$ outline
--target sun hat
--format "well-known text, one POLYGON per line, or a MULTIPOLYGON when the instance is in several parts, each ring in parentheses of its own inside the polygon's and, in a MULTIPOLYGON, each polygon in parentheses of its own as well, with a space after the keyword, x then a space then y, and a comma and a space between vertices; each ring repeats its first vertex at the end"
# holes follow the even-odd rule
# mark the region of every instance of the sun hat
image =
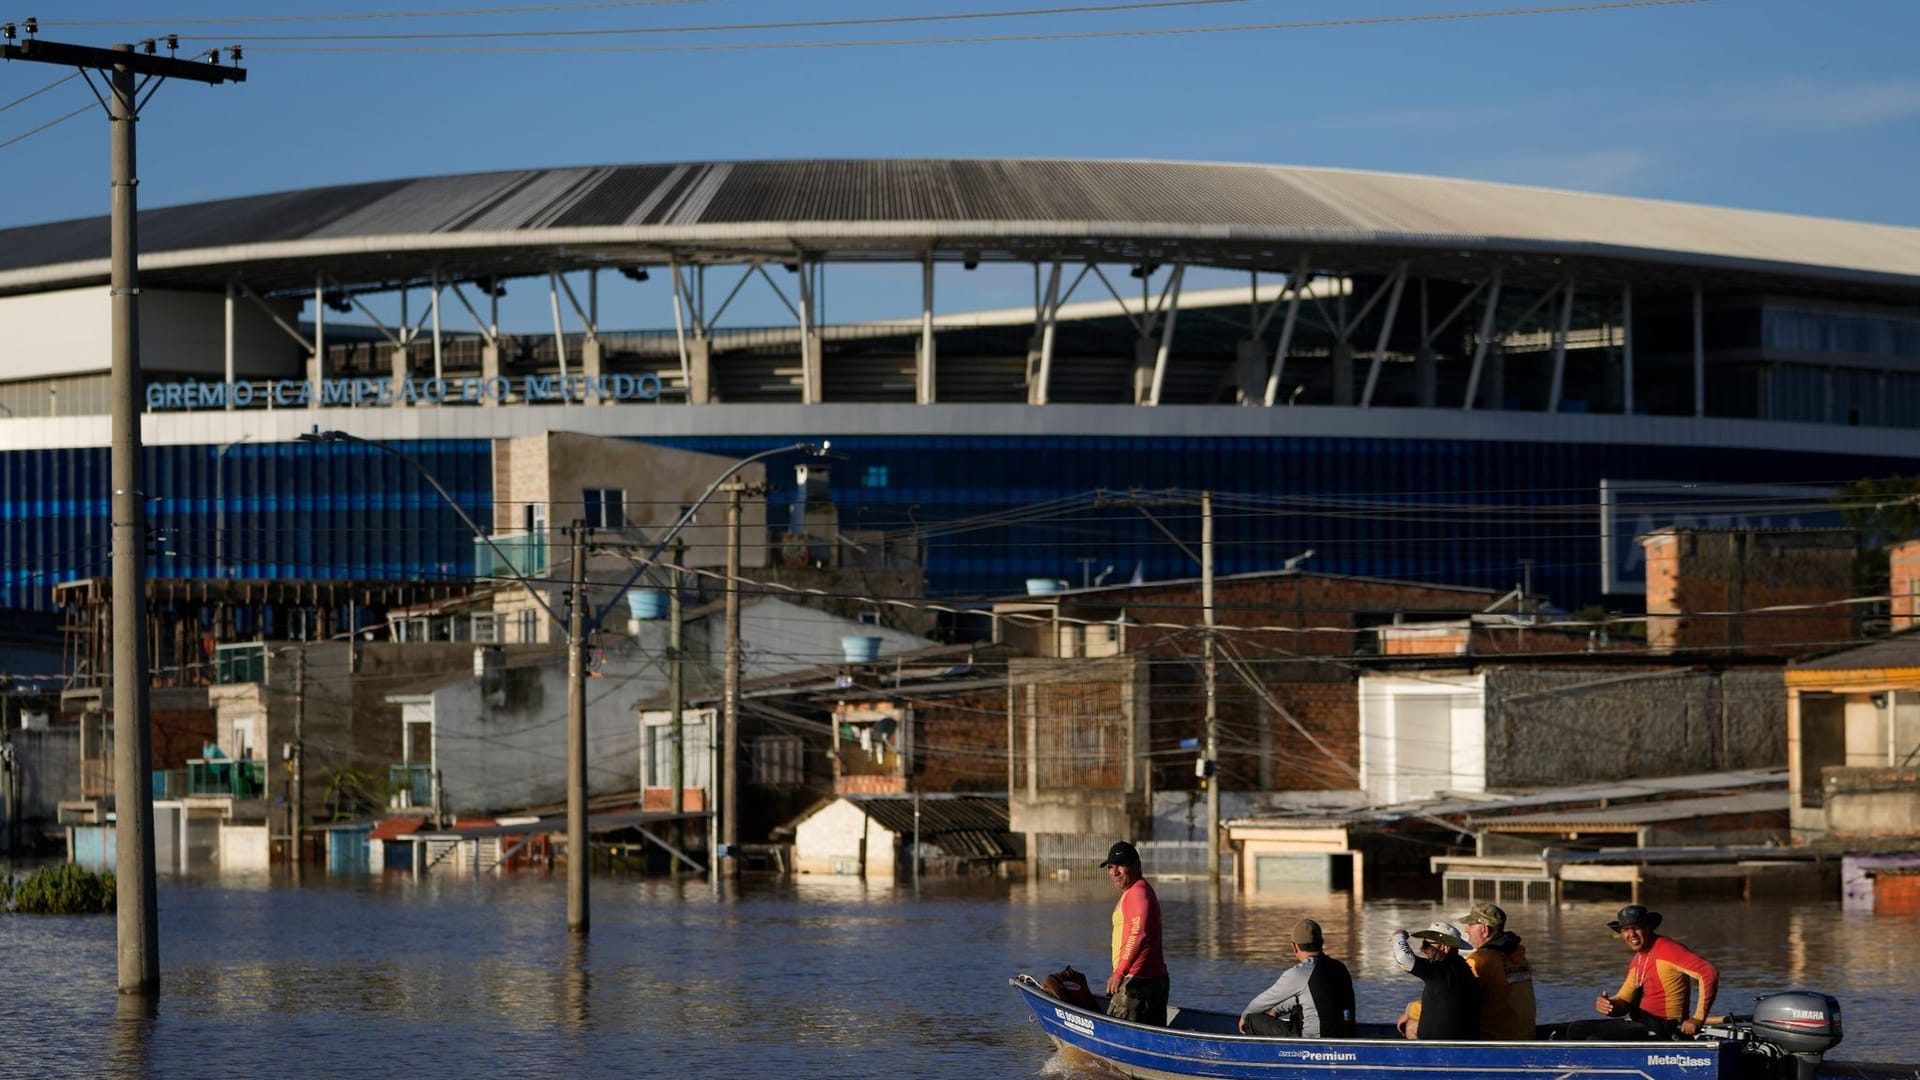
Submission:
POLYGON ((1643 905, 1631 904, 1620 909, 1615 920, 1611 921, 1607 924, 1610 930, 1617 933, 1628 927, 1640 926, 1650 932, 1657 930, 1663 920, 1661 913, 1649 909, 1643 905))
POLYGON ((1413 932, 1410 936, 1435 942, 1456 949, 1466 948, 1466 943, 1459 929, 1452 924, 1444 921, 1435 921, 1427 929, 1413 932))

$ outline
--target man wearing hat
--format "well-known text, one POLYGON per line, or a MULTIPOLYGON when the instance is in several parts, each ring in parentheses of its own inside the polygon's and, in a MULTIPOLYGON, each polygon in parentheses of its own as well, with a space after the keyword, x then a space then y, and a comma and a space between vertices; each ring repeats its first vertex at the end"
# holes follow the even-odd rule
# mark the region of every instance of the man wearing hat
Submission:
POLYGON ((1404 1013, 1400 1023, 1402 1034, 1424 1040, 1473 1040, 1479 1038, 1481 991, 1474 973, 1460 953, 1467 945, 1459 929, 1450 923, 1438 920, 1421 932, 1396 931, 1392 941, 1394 962, 1423 981, 1417 1028, 1411 1030, 1404 1013), (1408 938, 1421 939, 1420 955, 1416 955, 1408 938))
POLYGON ((1349 1038, 1355 1035, 1356 1009, 1352 979, 1346 965, 1325 955, 1322 929, 1316 921, 1304 917, 1294 924, 1290 938, 1296 964, 1285 971, 1276 982, 1249 1002, 1238 1023, 1240 1033, 1252 1035, 1318 1038, 1349 1038))
POLYGON ((1657 933, 1663 915, 1637 903, 1621 908, 1616 918, 1606 925, 1633 950, 1628 972, 1619 990, 1611 996, 1603 994, 1596 999, 1596 1010, 1610 1019, 1578 1021, 1567 1026, 1566 1038, 1618 1041, 1640 1039, 1668 1039, 1694 1036, 1706 1021, 1717 993, 1718 968, 1675 940, 1657 933), (1692 983, 1698 983, 1697 1001, 1690 1010, 1687 1005, 1692 983))
POLYGON ((1110 998, 1107 1015, 1134 1022, 1164 1027, 1170 985, 1162 946, 1160 909, 1155 892, 1143 876, 1139 853, 1133 844, 1121 840, 1113 844, 1101 865, 1121 894, 1112 915, 1112 969, 1106 988, 1110 998))
POLYGON ((1511 1041, 1535 1039, 1536 1003, 1531 969, 1520 937, 1506 929, 1506 912, 1495 904, 1485 902, 1476 904, 1458 921, 1466 941, 1472 950, 1465 957, 1481 988, 1480 1032, 1483 1039, 1511 1041))

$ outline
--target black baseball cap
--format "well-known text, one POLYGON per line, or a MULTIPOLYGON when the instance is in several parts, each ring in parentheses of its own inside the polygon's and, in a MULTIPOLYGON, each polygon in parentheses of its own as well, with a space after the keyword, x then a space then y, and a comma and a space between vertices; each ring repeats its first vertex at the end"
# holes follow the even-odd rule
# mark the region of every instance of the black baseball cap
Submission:
POLYGON ((1112 845, 1104 861, 1099 864, 1103 868, 1113 865, 1139 865, 1141 861, 1138 851, 1131 843, 1124 841, 1118 841, 1112 845))

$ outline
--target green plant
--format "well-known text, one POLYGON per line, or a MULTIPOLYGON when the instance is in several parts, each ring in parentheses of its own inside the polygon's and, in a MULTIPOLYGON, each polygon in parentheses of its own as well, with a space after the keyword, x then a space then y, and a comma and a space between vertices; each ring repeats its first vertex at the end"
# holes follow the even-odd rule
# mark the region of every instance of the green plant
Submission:
POLYGON ((5 883, 12 911, 31 914, 80 914, 109 912, 115 910, 116 898, 115 878, 111 872, 96 873, 72 864, 41 867, 22 881, 5 883))

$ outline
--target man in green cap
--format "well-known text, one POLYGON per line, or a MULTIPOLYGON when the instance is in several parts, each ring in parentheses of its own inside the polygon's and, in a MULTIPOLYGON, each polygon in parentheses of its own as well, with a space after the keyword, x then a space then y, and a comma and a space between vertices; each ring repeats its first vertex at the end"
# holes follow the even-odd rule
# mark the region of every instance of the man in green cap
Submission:
POLYGON ((1521 938, 1506 929, 1506 912, 1495 904, 1482 901, 1457 921, 1471 950, 1466 958, 1481 987, 1480 1029, 1482 1039, 1508 1041, 1535 1039, 1536 1005, 1532 973, 1521 938))
POLYGON ((1322 928, 1313 919, 1303 918, 1295 923, 1290 936, 1295 965, 1287 969, 1274 984, 1250 1001, 1237 1024, 1241 1034, 1319 1038, 1352 1038, 1355 1033, 1355 997, 1351 975, 1344 964, 1325 955, 1322 928))

